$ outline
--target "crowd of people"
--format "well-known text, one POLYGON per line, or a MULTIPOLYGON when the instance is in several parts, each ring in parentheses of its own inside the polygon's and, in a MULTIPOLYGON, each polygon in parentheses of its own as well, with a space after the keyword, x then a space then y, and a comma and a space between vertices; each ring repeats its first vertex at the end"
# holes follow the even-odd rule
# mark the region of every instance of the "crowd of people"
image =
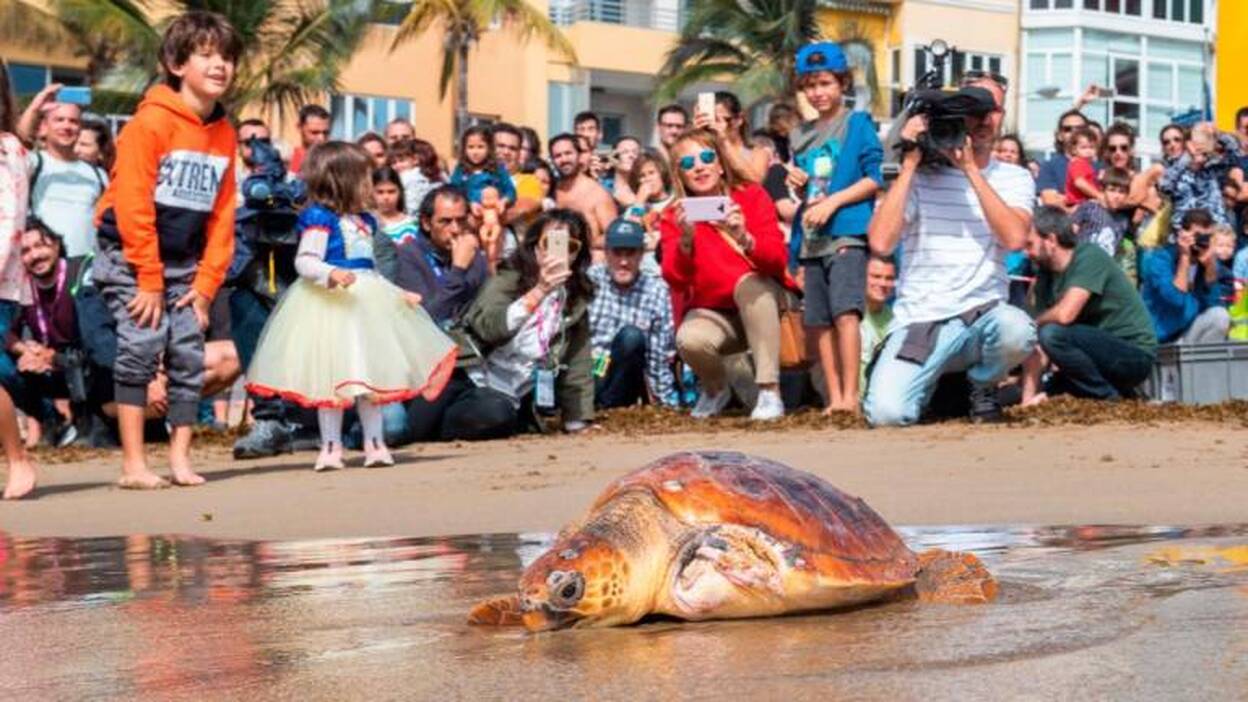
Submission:
POLYGON ((653 144, 628 135, 605 145, 602 121, 590 111, 574 116, 574 130, 543 140, 528 127, 502 123, 467 127, 449 164, 401 118, 352 142, 330 140, 333 115, 317 104, 298 111, 298 143, 287 151, 260 118, 232 122, 222 105, 242 48, 236 32, 218 15, 193 11, 169 25, 159 54, 164 83, 152 88, 119 136, 47 87, 18 115, 4 70, 0 70, 0 323, 9 353, 0 355, 0 438, 10 465, 5 498, 28 495, 37 477, 27 449, 40 444, 122 446, 121 487, 151 488, 202 483, 189 458, 193 425, 225 423, 229 390, 243 380, 249 394, 247 428, 233 449, 240 460, 319 446, 317 469, 341 468, 343 447, 364 449, 366 465, 392 465, 388 447, 409 442, 494 439, 531 431, 592 432, 598 410, 648 403, 713 418, 737 402, 757 421, 773 420, 803 405, 863 415, 872 426, 913 424, 926 417, 960 414, 992 422, 1006 402, 1038 403, 1057 393, 1109 400, 1136 396, 1160 345, 1246 340, 1248 107, 1237 115, 1237 134, 1220 133, 1208 123, 1162 129, 1162 158, 1149 164, 1135 154, 1139 136, 1129 124, 1097 125, 1079 110, 1099 93, 1092 88, 1058 121, 1052 158, 1031 162, 1019 137, 1001 134, 1009 83, 999 75, 971 70, 958 79, 967 136, 960 145, 941 149, 928 137, 929 115, 904 112, 887 151, 872 117, 849 107, 854 75, 837 43, 814 42, 795 57, 801 93, 777 101, 764 128, 751 130, 739 98, 723 91, 657 109, 653 144), (158 434, 170 439, 170 481, 149 470, 143 445, 158 434))

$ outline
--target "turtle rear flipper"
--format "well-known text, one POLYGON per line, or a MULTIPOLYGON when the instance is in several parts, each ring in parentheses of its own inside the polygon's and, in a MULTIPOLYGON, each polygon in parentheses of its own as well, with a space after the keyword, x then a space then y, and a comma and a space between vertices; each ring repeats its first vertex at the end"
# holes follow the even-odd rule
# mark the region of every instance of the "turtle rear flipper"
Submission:
POLYGON ((919 567, 914 584, 914 591, 919 600, 925 602, 960 604, 979 604, 993 601, 998 596, 999 585, 979 559, 972 554, 934 549, 918 554, 919 567))
POLYGON ((518 626, 523 624, 518 594, 493 598, 482 602, 473 607, 468 616, 468 623, 475 625, 500 626, 518 626))

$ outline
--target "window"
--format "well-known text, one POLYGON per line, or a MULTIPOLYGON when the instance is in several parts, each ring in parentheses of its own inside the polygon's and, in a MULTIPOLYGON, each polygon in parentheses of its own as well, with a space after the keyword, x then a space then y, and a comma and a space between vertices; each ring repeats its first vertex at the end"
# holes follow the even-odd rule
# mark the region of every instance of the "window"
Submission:
POLYGON ((894 117, 900 114, 904 97, 904 90, 902 70, 902 49, 892 49, 890 53, 890 75, 889 80, 890 102, 890 109, 889 116, 894 117))
POLYGON ((351 95, 332 95, 330 109, 332 122, 331 131, 333 138, 343 140, 353 140, 368 131, 383 132, 386 125, 393 119, 399 118, 410 122, 412 118, 412 109, 410 100, 398 98, 351 95))
POLYGON ((1205 0, 1029 0, 1027 7, 1031 10, 1057 10, 1080 9, 1086 11, 1111 13, 1139 17, 1150 16, 1154 19, 1203 24, 1205 15, 1205 0))
MULTIPOLYGON (((999 55, 959 51, 955 50, 945 59, 941 74, 942 85, 955 85, 966 71, 971 70, 989 71, 995 73, 1001 74, 1003 67, 1003 57, 999 55)), ((924 47, 917 47, 915 51, 915 83, 919 84, 928 71, 934 68, 931 57, 924 47)))
POLYGON ((8 66, 8 72, 14 94, 20 100, 28 100, 49 84, 54 82, 66 85, 78 86, 85 85, 86 77, 84 71, 52 66, 11 62, 8 66))
POLYGON ((1203 24, 1205 17, 1205 0, 1151 0, 1153 9, 1152 16, 1156 19, 1167 19, 1178 22, 1186 22, 1196 24, 1203 24))
POLYGON ((563 132, 571 132, 573 128, 572 120, 575 114, 588 109, 589 105, 589 90, 582 84, 551 81, 548 84, 548 125, 549 133, 553 135, 563 132))

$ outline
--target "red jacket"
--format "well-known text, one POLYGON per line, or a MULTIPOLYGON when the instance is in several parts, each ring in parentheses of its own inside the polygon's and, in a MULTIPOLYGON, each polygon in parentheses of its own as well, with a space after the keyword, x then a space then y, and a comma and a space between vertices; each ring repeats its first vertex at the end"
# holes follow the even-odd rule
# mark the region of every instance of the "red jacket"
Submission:
POLYGON ((736 250, 714 226, 708 223, 696 223, 691 256, 680 250, 681 228, 675 221, 672 207, 666 211, 660 224, 663 274, 675 296, 683 295, 689 309, 700 308, 731 311, 737 309, 732 293, 741 277, 755 271, 781 282, 791 289, 797 290, 787 273, 787 251, 779 225, 774 203, 761 186, 748 183, 731 193, 731 197, 741 208, 747 230, 754 238, 755 244, 749 256, 753 266, 736 250))

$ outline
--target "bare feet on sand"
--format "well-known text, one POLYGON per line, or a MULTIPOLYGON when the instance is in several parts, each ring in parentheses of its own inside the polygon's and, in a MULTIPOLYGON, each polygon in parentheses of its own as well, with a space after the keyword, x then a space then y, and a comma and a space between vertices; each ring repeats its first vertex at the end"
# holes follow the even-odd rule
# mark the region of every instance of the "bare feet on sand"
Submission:
POLYGON ((36 486, 36 474, 34 466, 29 460, 22 462, 10 462, 7 482, 3 494, 3 500, 17 500, 29 495, 36 486))
POLYGON ((153 473, 144 465, 127 466, 123 464, 122 474, 116 483, 120 488, 136 490, 152 490, 168 488, 170 485, 168 481, 160 476, 153 473))
POLYGON ((204 477, 196 473, 188 466, 171 466, 172 475, 171 480, 174 485, 182 487, 192 487, 204 484, 206 481, 204 477))

